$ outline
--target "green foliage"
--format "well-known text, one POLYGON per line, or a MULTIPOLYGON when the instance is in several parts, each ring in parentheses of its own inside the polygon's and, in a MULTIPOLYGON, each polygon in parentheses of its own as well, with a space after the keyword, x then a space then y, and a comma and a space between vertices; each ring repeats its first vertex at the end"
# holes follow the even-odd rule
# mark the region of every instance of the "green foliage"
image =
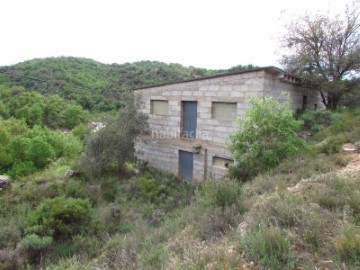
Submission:
POLYGON ((13 178, 17 178, 18 177, 27 175, 33 173, 37 171, 37 169, 33 162, 31 161, 15 161, 12 166, 10 170, 7 171, 7 174, 13 178))
MULTIPOLYGON (((28 90, 35 91, 45 95, 58 95, 67 100, 73 100, 84 109, 92 111, 106 111, 117 110, 125 104, 119 99, 122 91, 137 88, 146 85, 152 85, 197 78, 226 72, 223 70, 209 70, 192 67, 184 67, 178 64, 169 64, 153 61, 143 61, 134 63, 116 64, 107 65, 89 59, 69 57, 59 57, 57 58, 35 59, 7 67, 0 68, 1 73, 0 82, 9 85, 20 85, 28 90)), ((51 113, 48 123, 55 123, 51 120, 61 120, 55 114, 51 113)), ((240 66, 234 67, 234 71, 242 70, 252 66, 240 66)), ((56 109, 52 107, 53 111, 60 110, 61 106, 56 109)), ((0 115, 3 114, 0 105, 0 115)))
POLYGON ((32 230, 41 235, 47 235, 51 236, 55 239, 69 239, 71 237, 87 230, 91 219, 91 205, 88 199, 79 199, 60 197, 50 199, 45 199, 33 212, 30 217, 29 225, 31 226, 32 230))
POLYGON ((35 234, 27 234, 19 243, 19 245, 22 250, 25 251, 27 257, 30 262, 34 263, 38 263, 41 258, 46 252, 49 247, 52 243, 53 241, 52 237, 47 236, 41 237, 35 234))
POLYGON ((260 226, 257 230, 246 236, 241 245, 254 257, 258 259, 260 264, 264 266, 269 267, 272 269, 293 269, 294 260, 291 256, 289 245, 288 241, 284 237, 281 232, 277 227, 272 227, 260 226))
POLYGON ((156 199, 160 194, 165 187, 164 185, 161 185, 161 183, 152 178, 144 177, 143 177, 138 180, 141 194, 151 202, 154 202, 156 199))
POLYGON ((147 126, 146 117, 145 115, 139 112, 139 101, 136 101, 132 93, 126 93, 123 99, 127 101, 125 107, 120 109, 116 117, 111 117, 103 122, 105 127, 91 134, 86 141, 84 152, 80 160, 80 169, 90 178, 98 176, 103 173, 114 171, 114 166, 118 172, 123 170, 125 162, 133 160, 134 148, 134 141, 137 136, 144 132, 147 126))
POLYGON ((19 244, 20 244, 21 248, 29 250, 41 250, 46 248, 51 244, 53 240, 51 237, 47 236, 41 237, 35 234, 28 234, 21 240, 19 244))
POLYGON ((195 223, 195 229, 199 237, 203 240, 207 240, 216 239, 224 235, 229 231, 234 229, 240 222, 241 218, 241 214, 238 208, 234 205, 226 207, 218 207, 212 206, 208 207, 202 215, 198 219, 195 223))
POLYGON ((46 101, 45 115, 44 124, 49 127, 53 128, 64 127, 72 129, 73 128, 81 123, 85 122, 87 118, 87 113, 83 110, 81 106, 76 104, 72 102, 67 101, 59 96, 54 95, 48 97, 46 101))
POLYGON ((306 147, 305 142, 295 134, 301 128, 302 122, 294 119, 288 103, 282 105, 276 100, 268 96, 264 100, 253 99, 249 102, 251 106, 246 115, 246 119, 238 119, 238 130, 230 135, 230 143, 229 148, 237 164, 235 169, 232 168, 233 176, 245 180, 261 172, 276 166, 285 158, 294 154, 306 147))
POLYGON ((72 128, 86 121, 88 117, 87 113, 83 110, 81 106, 72 101, 67 101, 59 96, 55 95, 45 96, 43 94, 36 92, 30 92, 18 87, 7 88, 3 86, 4 87, 0 87, 0 96, 2 99, 0 105, 0 115, 4 118, 15 117, 18 119, 23 119, 30 127, 37 125, 46 126, 52 128, 72 128))
POLYGON ((343 234, 337 237, 335 241, 335 247, 338 257, 339 255, 340 260, 360 267, 360 230, 358 227, 352 226, 347 226, 349 227, 345 228, 343 234))
POLYGON ((195 228, 199 237, 204 240, 216 239, 235 227, 239 224, 241 217, 245 210, 243 198, 242 184, 232 179, 222 179, 218 181, 210 180, 205 181, 197 191, 196 200, 199 205, 199 212, 197 218, 196 216, 195 228))
POLYGON ((357 79, 353 79, 348 81, 345 81, 347 90, 344 94, 342 99, 340 101, 340 105, 344 106, 351 109, 358 108, 360 107, 360 80, 358 77, 357 79))
POLYGON ((202 198, 206 199, 206 204, 212 206, 224 208, 234 205, 240 209, 242 209, 242 200, 243 196, 242 187, 241 183, 230 179, 223 179, 218 181, 208 180, 204 183, 200 191, 202 198))
POLYGON ((90 130, 85 124, 79 124, 79 125, 72 129, 71 134, 76 137, 82 141, 84 141, 86 136, 89 134, 90 130))
POLYGON ((304 122, 304 127, 311 132, 314 133, 318 132, 328 127, 340 118, 341 118, 341 113, 333 111, 327 110, 315 110, 317 111, 310 110, 306 110, 306 111, 302 113, 298 118, 304 122))
POLYGON ((62 243, 58 243, 54 248, 55 254, 60 257, 62 258, 67 257, 71 257, 76 253, 76 249, 73 243, 69 242, 60 242, 62 243))
POLYGON ((52 131, 46 128, 41 127, 37 125, 30 129, 26 127, 23 121, 17 120, 11 118, 6 120, 0 120, 0 143, 1 141, 0 148, 2 151, 0 153, 0 171, 6 172, 11 176, 15 178, 21 176, 23 176, 43 168, 52 162, 52 161, 61 157, 71 160, 78 156, 82 149, 82 143, 71 134, 65 135, 59 131, 52 131))
POLYGON ((320 147, 319 151, 326 154, 332 154, 340 152, 341 148, 342 148, 343 144, 349 141, 348 134, 344 133, 340 133, 340 134, 331 137, 322 145, 320 147))
POLYGON ((54 148, 47 142, 45 141, 40 137, 34 137, 26 150, 26 155, 27 159, 32 160, 37 168, 42 169, 54 159, 56 155, 54 148))

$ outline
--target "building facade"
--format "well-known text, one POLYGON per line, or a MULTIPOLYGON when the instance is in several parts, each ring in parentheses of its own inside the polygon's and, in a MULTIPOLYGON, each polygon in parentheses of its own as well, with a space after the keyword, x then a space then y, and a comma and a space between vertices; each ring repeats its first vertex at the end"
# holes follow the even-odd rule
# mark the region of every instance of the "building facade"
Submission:
POLYGON ((275 67, 266 67, 245 71, 180 82, 142 88, 135 90, 135 95, 139 96, 142 101, 142 112, 148 115, 148 120, 150 132, 136 141, 135 148, 137 158, 146 161, 153 167, 174 173, 189 180, 200 181, 207 178, 218 178, 226 175, 228 167, 234 162, 227 148, 227 139, 229 134, 237 129, 236 119, 244 116, 249 107, 248 100, 253 97, 262 98, 266 96, 271 96, 280 100, 287 100, 289 95, 292 102, 291 106, 294 111, 309 108, 316 109, 320 102, 319 95, 315 92, 301 87, 299 79, 275 67))

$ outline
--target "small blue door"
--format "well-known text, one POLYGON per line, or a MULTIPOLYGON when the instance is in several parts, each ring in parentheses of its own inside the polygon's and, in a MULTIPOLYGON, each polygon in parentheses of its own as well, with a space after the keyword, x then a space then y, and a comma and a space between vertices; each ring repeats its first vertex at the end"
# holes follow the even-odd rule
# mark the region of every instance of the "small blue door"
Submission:
POLYGON ((193 153, 191 152, 184 151, 180 150, 179 153, 179 173, 180 177, 183 177, 189 180, 191 180, 193 176, 193 153))
POLYGON ((192 139, 196 138, 197 117, 197 102, 195 101, 184 101, 183 104, 183 128, 182 133, 185 138, 192 138, 192 139))

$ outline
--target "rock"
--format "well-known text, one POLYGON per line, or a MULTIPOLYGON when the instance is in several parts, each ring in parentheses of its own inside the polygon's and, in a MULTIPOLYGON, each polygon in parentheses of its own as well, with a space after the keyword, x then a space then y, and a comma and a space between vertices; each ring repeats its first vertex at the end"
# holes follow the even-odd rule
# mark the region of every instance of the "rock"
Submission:
POLYGON ((8 176, 4 175, 0 175, 0 189, 4 189, 11 188, 10 178, 8 176))
POLYGON ((297 133, 298 136, 303 138, 306 139, 311 136, 313 135, 309 132, 305 131, 302 131, 297 133))
POLYGON ((71 177, 76 176, 77 176, 81 173, 76 171, 70 170, 68 170, 65 174, 65 176, 71 177))
POLYGON ((249 223, 248 223, 244 221, 245 222, 243 222, 239 224, 237 229, 237 233, 239 233, 241 237, 244 237, 248 231, 249 229, 249 223))
POLYGON ((345 152, 354 152, 358 150, 356 149, 358 149, 356 145, 349 143, 347 143, 342 146, 342 150, 345 152))

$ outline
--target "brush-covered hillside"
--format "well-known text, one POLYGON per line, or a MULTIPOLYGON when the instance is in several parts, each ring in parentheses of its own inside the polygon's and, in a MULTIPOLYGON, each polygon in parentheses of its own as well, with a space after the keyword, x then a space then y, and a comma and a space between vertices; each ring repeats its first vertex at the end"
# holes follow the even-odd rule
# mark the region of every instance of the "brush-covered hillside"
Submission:
POLYGON ((225 72, 235 71, 252 68, 252 65, 236 66, 227 70, 210 70, 202 68, 190 67, 185 67, 179 64, 167 64, 155 61, 144 61, 132 63, 118 64, 104 64, 90 59, 71 57, 58 57, 56 58, 34 59, 10 66, 0 67, 0 84, 23 86, 27 90, 36 91, 47 95, 56 94, 66 99, 74 100, 85 109, 103 111, 116 109, 120 106, 119 99, 119 92, 126 90, 131 90, 138 87, 198 78, 225 72))
MULTIPOLYGON (((144 163, 140 164, 125 162, 120 172, 113 159, 107 159, 109 166, 105 166, 104 160, 116 145, 121 145, 124 134, 117 129, 105 128, 86 141, 81 160, 85 162, 87 171, 81 173, 76 152, 70 137, 54 136, 39 128, 25 131, 23 138, 11 142, 13 146, 30 144, 28 150, 22 152, 22 147, 14 147, 15 162, 29 154, 35 164, 44 160, 40 170, 10 180, 11 187, 4 185, 0 193, 0 269, 8 270, 23 269, 75 270, 106 269, 349 269, 360 269, 360 157, 358 151, 360 144, 360 110, 341 110, 336 111, 310 111, 298 116, 303 130, 307 136, 301 144, 303 148, 287 157, 281 156, 281 162, 242 181, 231 178, 226 178, 216 181, 209 179, 199 184, 184 181, 171 174, 153 169, 144 163), (47 139, 50 146, 55 145, 51 163, 36 154, 32 139, 37 138, 36 142, 39 146, 42 138, 47 139), (102 141, 105 146, 107 156, 97 155, 102 141), (67 173, 71 168, 78 172, 67 173), (58 151, 63 155, 55 156, 58 151), (99 167, 89 166, 96 163, 99 167)), ((123 160, 124 149, 113 153, 116 161, 123 160)), ((15 122, 8 126, 10 132, 19 132, 15 122)), ((16 170, 20 170, 30 161, 24 160, 16 170)), ((119 120, 131 118, 120 114, 119 120)), ((124 125, 124 121, 118 121, 118 125, 124 125)))

